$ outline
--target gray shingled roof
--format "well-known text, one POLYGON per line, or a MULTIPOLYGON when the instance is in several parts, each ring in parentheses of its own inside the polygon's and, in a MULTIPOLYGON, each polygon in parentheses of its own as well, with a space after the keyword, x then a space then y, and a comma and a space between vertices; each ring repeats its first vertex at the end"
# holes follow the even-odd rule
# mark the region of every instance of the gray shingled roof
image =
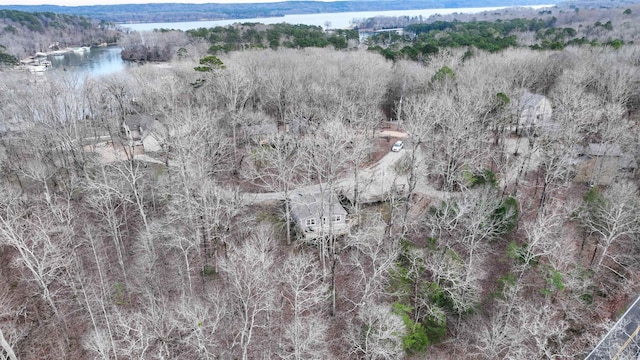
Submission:
POLYGON ((124 121, 127 126, 132 130, 139 130, 137 129, 147 130, 153 127, 155 119, 154 117, 148 114, 132 114, 126 116, 124 121))
POLYGON ((589 143, 586 150, 587 155, 595 156, 622 156, 622 152, 619 145, 610 143, 609 144, 595 143, 589 143))
POLYGON ((291 197, 291 210, 294 218, 301 220, 313 217, 318 219, 321 210, 324 210, 322 214, 323 217, 329 217, 332 215, 346 215, 347 211, 340 205, 335 196, 330 196, 325 194, 324 198, 319 194, 298 194, 291 197))
POLYGON ((276 134, 278 131, 277 124, 274 122, 270 123, 267 123, 255 125, 250 125, 246 127, 245 132, 247 136, 254 136, 269 135, 276 134))
POLYGON ((546 98, 543 95, 530 93, 529 92, 525 92, 521 97, 519 105, 521 109, 530 107, 534 107, 543 100, 546 98))

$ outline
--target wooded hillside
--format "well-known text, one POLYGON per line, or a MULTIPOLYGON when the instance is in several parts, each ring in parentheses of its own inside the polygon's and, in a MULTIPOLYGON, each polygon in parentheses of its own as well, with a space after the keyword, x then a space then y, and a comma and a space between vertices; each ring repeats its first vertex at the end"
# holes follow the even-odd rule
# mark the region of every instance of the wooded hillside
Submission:
MULTIPOLYGON (((98 22, 82 16, 76 16, 46 12, 27 12, 11 10, 0 10, 0 44, 4 52, 20 59, 38 52, 45 52, 50 50, 50 45, 62 48, 69 46, 96 45, 105 42, 116 42, 118 35, 113 26, 103 22, 98 22)), ((2 56, 0 50, 0 61, 2 56)))
POLYGON ((528 47, 535 50, 546 49, 560 50, 569 45, 583 45, 596 47, 604 45, 618 47, 638 41, 638 32, 634 30, 640 6, 631 3, 621 7, 602 8, 588 3, 563 3, 556 6, 537 10, 521 8, 510 8, 476 14, 455 14, 443 16, 433 16, 426 20, 419 17, 379 17, 363 20, 357 23, 358 28, 378 31, 367 38, 365 42, 371 50, 376 51, 390 59, 404 58, 416 60, 421 60, 443 48, 469 46, 489 51, 498 51, 508 47, 528 47), (403 28, 401 32, 379 30, 403 28))
POLYGON ((48 72, 43 76, 6 71, 0 73, 0 295, 0 344, 4 357, 26 359, 184 358, 477 359, 584 358, 640 288, 640 200, 638 189, 640 79, 637 44, 625 41, 622 47, 566 45, 560 50, 510 47, 495 52, 469 47, 444 48, 417 62, 399 57, 394 62, 367 50, 338 51, 328 48, 254 49, 207 54, 207 46, 187 45, 171 64, 134 66, 121 73, 99 78, 78 79, 70 72, 48 72), (301 216, 300 201, 311 196, 316 200, 308 214, 301 216), (405 141, 400 152, 389 152, 398 139, 405 141))

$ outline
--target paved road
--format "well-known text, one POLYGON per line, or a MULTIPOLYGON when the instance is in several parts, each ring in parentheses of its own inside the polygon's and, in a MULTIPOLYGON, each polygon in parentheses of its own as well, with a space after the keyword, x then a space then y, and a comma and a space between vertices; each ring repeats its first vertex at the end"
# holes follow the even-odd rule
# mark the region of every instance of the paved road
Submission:
MULTIPOLYGON (((401 160, 404 154, 412 150, 404 149, 398 152, 390 152, 377 162, 370 167, 361 170, 359 174, 359 190, 361 203, 380 201, 395 188, 408 188, 408 174, 396 174, 395 167, 397 162, 401 160)), ((436 190, 430 185, 426 183, 426 179, 418 179, 415 190, 416 192, 431 198, 443 200, 453 195, 446 192, 436 190)), ((246 193, 242 195, 247 203, 257 203, 276 200, 284 200, 283 193, 246 193)), ((338 190, 350 198, 353 196, 353 192, 355 181, 352 173, 347 177, 340 179, 334 184, 334 188, 338 190)), ((310 185, 295 189, 292 193, 312 194, 320 192, 320 185, 310 185)))
MULTIPOLYGON (((405 156, 410 156, 411 149, 406 148, 398 152, 389 152, 378 162, 371 167, 361 170, 359 177, 359 189, 361 202, 371 202, 384 200, 385 196, 395 189, 403 188, 407 191, 409 184, 409 175, 408 171, 400 174, 396 174, 396 164, 405 156)), ((451 193, 449 193, 437 190, 427 183, 427 179, 419 175, 416 182, 415 192, 431 198, 442 200, 451 197, 451 193)), ((353 176, 340 180, 338 185, 341 189, 348 197, 352 197, 355 182, 353 176)), ((421 159, 423 155, 419 150, 417 157, 421 159)))
MULTIPOLYGON (((408 172, 396 174, 396 165, 405 155, 409 156, 411 149, 405 148, 398 152, 389 152, 381 159, 370 167, 360 170, 358 185, 360 199, 361 203, 381 201, 395 189, 408 189, 409 177, 408 172)), ((105 141, 86 148, 86 150, 98 153, 105 163, 127 159, 126 154, 123 149, 118 148, 105 141)), ((451 198, 452 194, 434 189, 424 178, 418 178, 416 183, 415 192, 431 198, 441 200, 451 198)), ((242 193, 241 195, 245 203, 254 204, 279 200, 284 200, 284 195, 278 191, 268 193, 242 193)), ((334 188, 352 199, 355 182, 353 172, 346 177, 336 181, 334 188)), ((321 192, 321 184, 298 187, 290 193, 312 194, 321 192)), ((143 154, 135 154, 134 159, 146 162, 162 164, 164 162, 143 154)), ((406 133, 392 132, 393 137, 407 137, 406 133)), ((234 196, 232 190, 220 190, 227 192, 229 196, 234 196)), ((424 156, 419 149, 417 154, 418 158, 424 156)), ((169 166, 177 166, 170 159, 169 166)))
POLYGON ((627 310, 589 355, 584 360, 626 360, 631 359, 635 360, 640 359, 640 295, 636 300, 627 310))

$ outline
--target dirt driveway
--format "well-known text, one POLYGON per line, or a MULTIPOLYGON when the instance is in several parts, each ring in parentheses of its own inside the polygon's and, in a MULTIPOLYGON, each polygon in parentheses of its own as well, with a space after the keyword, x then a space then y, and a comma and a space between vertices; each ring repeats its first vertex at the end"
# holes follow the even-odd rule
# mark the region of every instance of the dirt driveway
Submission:
MULTIPOLYGON (((128 153, 131 153, 130 147, 118 142, 109 141, 105 141, 94 144, 84 146, 83 149, 85 152, 97 154, 99 162, 106 164, 111 162, 128 160, 129 158, 128 153)), ((133 156, 145 154, 141 146, 133 147, 133 156)))

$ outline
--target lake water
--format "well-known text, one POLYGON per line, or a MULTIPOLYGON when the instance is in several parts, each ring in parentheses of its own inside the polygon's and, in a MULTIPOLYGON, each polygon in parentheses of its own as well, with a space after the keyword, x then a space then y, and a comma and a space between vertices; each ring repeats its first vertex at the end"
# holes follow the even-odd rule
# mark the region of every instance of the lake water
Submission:
POLYGON ((95 77, 119 72, 128 66, 121 58, 121 48, 116 46, 92 48, 90 50, 82 52, 70 52, 60 56, 55 56, 51 55, 46 58, 52 62, 52 69, 48 71, 73 71, 81 77, 88 76, 95 77))
MULTIPOLYGON (((293 15, 286 15, 282 17, 273 17, 242 19, 233 19, 209 21, 154 23, 120 24, 120 26, 128 28, 135 31, 151 31, 159 28, 182 30, 184 31, 199 28, 209 28, 219 26, 224 26, 236 23, 255 22, 266 24, 284 23, 293 24, 300 24, 320 26, 324 27, 328 24, 330 28, 341 29, 345 29, 351 27, 354 19, 358 19, 369 18, 379 16, 386 16, 390 17, 399 16, 405 16, 414 17, 421 16, 426 19, 428 17, 435 14, 446 15, 456 13, 477 13, 485 11, 491 11, 507 8, 505 7, 486 7, 484 8, 458 8, 436 9, 408 10, 380 11, 354 12, 330 13, 307 14, 293 15)), ((554 6, 552 5, 532 5, 531 8, 540 8, 554 6)))

